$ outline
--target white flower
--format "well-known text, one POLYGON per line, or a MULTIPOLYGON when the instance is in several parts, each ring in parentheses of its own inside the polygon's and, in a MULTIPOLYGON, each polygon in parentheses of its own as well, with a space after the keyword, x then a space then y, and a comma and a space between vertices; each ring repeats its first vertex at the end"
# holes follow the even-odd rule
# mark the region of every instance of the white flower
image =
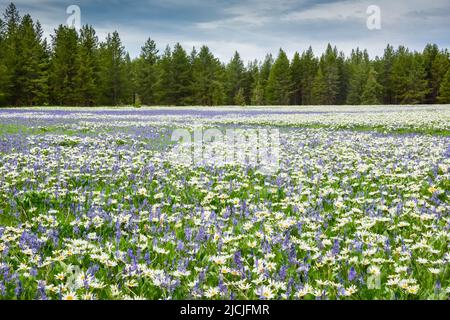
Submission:
POLYGON ((218 293, 220 292, 218 288, 217 287, 211 288, 210 288, 206 290, 205 294, 205 298, 206 297, 210 299, 215 297, 220 294, 218 293))
POLYGON ((62 300, 78 300, 78 297, 76 293, 72 292, 67 292, 69 293, 64 294, 62 298, 62 300))

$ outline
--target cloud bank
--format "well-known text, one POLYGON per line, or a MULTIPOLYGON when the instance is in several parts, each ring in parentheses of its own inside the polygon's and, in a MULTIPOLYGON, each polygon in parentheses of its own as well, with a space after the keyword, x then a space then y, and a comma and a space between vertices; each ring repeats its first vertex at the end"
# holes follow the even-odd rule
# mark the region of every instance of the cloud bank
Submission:
MULTIPOLYGON (((104 38, 108 32, 118 30, 125 45, 132 56, 137 56, 143 43, 149 37, 155 40, 162 51, 167 44, 172 45, 179 41, 187 50, 206 44, 222 61, 229 61, 235 50, 239 51, 244 60, 263 59, 266 53, 276 53, 280 47, 284 48, 290 56, 296 51, 303 51, 311 44, 317 55, 321 53, 330 42, 346 53, 356 47, 367 48, 371 56, 381 55, 387 44, 404 45, 416 50, 422 50, 427 43, 436 43, 442 47, 450 48, 450 38, 448 34, 450 27, 450 4, 448 0, 435 0, 431 1, 417 0, 348 0, 340 1, 312 0, 141 0, 126 1, 84 0, 79 1, 41 0, 14 0, 22 14, 29 13, 41 22, 48 37, 59 24, 64 24, 67 18, 66 9, 69 5, 80 5, 82 24, 91 24, 97 29, 100 38, 104 38), (369 30, 366 25, 368 15, 366 11, 369 5, 377 5, 381 10, 381 30, 369 30)), ((0 8, 3 12, 9 1, 0 0, 0 8)))

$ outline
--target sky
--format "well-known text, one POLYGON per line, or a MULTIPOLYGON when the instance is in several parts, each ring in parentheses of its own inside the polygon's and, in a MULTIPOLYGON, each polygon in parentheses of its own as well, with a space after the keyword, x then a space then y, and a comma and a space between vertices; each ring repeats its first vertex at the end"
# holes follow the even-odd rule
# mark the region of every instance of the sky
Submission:
MULTIPOLYGON (((230 59, 236 49, 245 61, 256 59, 262 60, 267 53, 277 54, 279 48, 283 48, 291 57, 296 50, 300 52, 311 46, 317 55, 321 54, 330 42, 348 55, 354 47, 366 48, 371 56, 381 55, 388 43, 395 46, 404 45, 414 50, 422 50, 427 43, 435 43, 444 48, 450 48, 450 0, 350 0, 338 1, 316 0, 115 0, 15 0, 14 2, 22 14, 28 13, 41 22, 48 37, 59 24, 66 24, 71 15, 65 12, 70 5, 79 5, 81 24, 89 24, 94 26, 100 39, 104 39, 108 32, 118 31, 125 46, 132 57, 138 56, 142 45, 149 36, 155 41, 162 52, 167 45, 173 45, 178 42, 189 52, 195 46, 207 45, 218 58, 225 62, 230 59)), ((2 13, 11 0, 0 0, 0 9, 2 13)))

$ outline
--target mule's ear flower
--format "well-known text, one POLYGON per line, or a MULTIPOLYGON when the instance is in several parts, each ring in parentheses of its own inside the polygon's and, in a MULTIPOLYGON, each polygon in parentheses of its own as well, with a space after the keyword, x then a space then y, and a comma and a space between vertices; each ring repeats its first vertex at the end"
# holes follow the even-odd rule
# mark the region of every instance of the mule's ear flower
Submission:
POLYGON ((62 298, 62 300, 78 300, 78 297, 76 293, 72 292, 67 292, 69 293, 64 294, 62 298))
POLYGON ((432 188, 431 186, 428 190, 429 193, 433 194, 439 191, 438 190, 438 189, 432 186, 432 188))

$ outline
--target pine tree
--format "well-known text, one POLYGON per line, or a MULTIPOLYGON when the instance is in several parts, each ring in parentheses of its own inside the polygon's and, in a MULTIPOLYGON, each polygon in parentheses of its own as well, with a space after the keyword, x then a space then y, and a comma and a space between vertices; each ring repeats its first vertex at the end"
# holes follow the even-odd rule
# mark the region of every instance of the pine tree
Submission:
POLYGON ((133 72, 134 67, 130 56, 128 52, 126 52, 124 57, 123 64, 123 85, 120 102, 122 104, 128 105, 132 105, 134 101, 136 89, 134 85, 133 72))
POLYGON ((349 85, 350 71, 347 63, 346 62, 345 54, 342 52, 340 52, 337 59, 336 63, 338 72, 338 89, 335 103, 339 105, 342 105, 346 103, 347 95, 348 95, 349 85))
POLYGON ((274 60, 271 54, 267 54, 263 62, 260 67, 259 74, 258 78, 252 92, 252 100, 257 97, 258 105, 263 105, 267 104, 266 97, 266 92, 267 84, 269 79, 270 73, 274 63, 274 60))
POLYGON ((245 66, 237 52, 227 65, 222 64, 205 46, 198 52, 194 49, 189 57, 178 43, 172 52, 169 47, 160 58, 155 42, 150 39, 144 44, 140 57, 132 60, 122 44, 117 32, 108 35, 105 42, 99 44, 93 28, 85 25, 79 32, 68 27, 60 26, 52 37, 51 49, 47 44, 40 24, 27 15, 22 18, 14 4, 10 4, 0 20, 0 105, 36 105, 50 103, 64 105, 111 105, 136 103, 179 105, 197 104, 204 105, 238 104, 243 105, 250 103, 255 105, 272 104, 362 104, 395 103, 410 104, 444 102, 448 103, 448 81, 450 65, 449 50, 440 50, 437 45, 428 44, 422 52, 411 52, 402 46, 396 51, 388 44, 383 56, 370 60, 366 51, 355 50, 349 58, 330 45, 318 60, 314 55, 311 47, 301 54, 295 53, 291 63, 281 49, 276 61, 268 54, 262 63, 254 61, 245 66))
POLYGON ((19 73, 20 62, 19 58, 20 54, 20 49, 19 45, 20 41, 19 26, 20 28, 21 18, 17 9, 12 2, 5 10, 2 31, 3 35, 2 46, 0 50, 3 57, 0 67, 2 75, 2 79, 0 81, 3 93, 2 94, 4 103, 8 104, 17 105, 20 98, 19 90, 17 80, 20 74, 19 73))
POLYGON ((255 87, 252 92, 251 103, 251 105, 259 106, 263 105, 265 100, 264 97, 264 87, 259 80, 258 81, 255 87))
POLYGON ((143 104, 148 105, 152 105, 156 103, 156 92, 155 94, 157 79, 157 74, 156 65, 158 61, 158 50, 156 44, 153 40, 149 38, 141 49, 141 53, 140 57, 138 61, 137 72, 137 91, 143 104))
POLYGON ((46 44, 42 38, 42 30, 39 22, 35 25, 30 15, 25 15, 23 18, 18 30, 20 36, 19 47, 19 55, 18 59, 21 63, 17 66, 16 85, 16 89, 17 99, 16 104, 21 105, 28 105, 28 106, 40 104, 46 102, 47 96, 48 58, 46 44))
MULTIPOLYGON (((225 87, 227 99, 226 103, 230 105, 235 104, 235 98, 237 94, 243 86, 245 71, 244 64, 240 57, 239 53, 236 51, 233 57, 228 65, 227 65, 225 73, 225 87)), ((242 95, 244 94, 242 91, 242 95)))
POLYGON ((259 80, 259 62, 256 60, 253 61, 248 63, 247 67, 244 73, 244 78, 242 86, 244 93, 245 103, 247 104, 251 104, 251 103, 253 92, 259 80))
POLYGON ((51 60, 50 79, 50 87, 52 98, 52 102, 61 105, 73 105, 77 103, 76 90, 76 77, 79 67, 77 64, 78 40, 78 35, 75 29, 60 25, 52 38, 53 55, 51 60))
POLYGON ((102 104, 115 106, 125 102, 130 98, 126 96, 127 77, 125 70, 125 56, 126 58, 125 50, 120 39, 118 32, 117 31, 112 34, 108 34, 106 41, 100 45, 99 55, 100 57, 100 90, 101 96, 100 100, 102 104))
POLYGON ((369 66, 369 60, 366 52, 361 52, 358 47, 357 49, 352 51, 351 57, 349 63, 350 76, 349 83, 349 89, 347 97, 346 103, 350 105, 357 105, 361 103, 362 95, 367 81, 369 66))
POLYGON ((339 95, 340 81, 337 49, 330 46, 332 45, 328 45, 326 52, 322 56, 320 60, 318 73, 314 81, 313 88, 313 103, 315 104, 332 105, 337 103, 339 95))
POLYGON ((296 105, 300 105, 301 104, 303 99, 302 84, 302 78, 303 74, 301 58, 299 53, 295 52, 290 68, 291 77, 293 90, 292 91, 292 96, 291 100, 292 104, 296 105))
POLYGON ((173 71, 172 64, 172 56, 171 47, 167 46, 162 56, 159 60, 157 66, 158 75, 157 78, 157 83, 155 88, 156 96, 156 100, 158 104, 163 105, 174 105, 175 103, 174 98, 172 92, 174 83, 172 75, 173 71))
POLYGON ((309 105, 313 103, 312 87, 315 78, 318 71, 318 62, 313 52, 312 47, 309 47, 307 51, 302 54, 301 59, 301 65, 300 69, 302 70, 301 82, 301 86, 302 98, 301 104, 305 105, 309 105))
POLYGON ((438 102, 444 104, 450 104, 450 68, 446 73, 442 80, 440 86, 438 98, 438 102))
POLYGON ((5 63, 5 44, 6 32, 6 28, 5 24, 1 18, 0 19, 0 106, 4 105, 6 103, 6 99, 8 94, 8 89, 9 77, 5 63))
POLYGON ((211 106, 214 105, 220 105, 224 103, 226 97, 225 94, 225 89, 223 83, 223 76, 224 70, 218 59, 216 59, 210 51, 208 47, 203 46, 193 60, 192 75, 193 79, 192 90, 194 104, 211 106))
POLYGON ((435 87, 437 83, 434 81, 433 66, 434 62, 439 54, 439 49, 437 45, 433 44, 428 44, 425 48, 422 54, 423 60, 423 64, 425 71, 426 78, 428 82, 429 91, 426 97, 424 102, 430 104, 436 102, 437 94, 438 94, 439 86, 435 87))
POLYGON ((266 89, 266 100, 269 105, 289 105, 292 87, 291 77, 290 70, 290 63, 285 52, 280 48, 279 54, 276 60, 271 69, 266 89))
POLYGON ((450 69, 450 56, 448 51, 444 50, 439 52, 435 58, 432 64, 431 69, 431 78, 429 79, 430 83, 431 90, 429 103, 434 103, 438 102, 438 96, 441 84, 447 71, 450 69))
POLYGON ((178 42, 174 47, 172 54, 171 65, 172 63, 172 77, 173 81, 171 89, 171 99, 175 105, 188 105, 190 101, 191 89, 192 84, 191 69, 189 58, 186 52, 178 42))
POLYGON ((240 106, 244 106, 246 105, 246 101, 244 91, 244 87, 243 89, 242 86, 236 94, 234 98, 234 104, 240 106))
POLYGON ((98 49, 98 40, 95 31, 92 27, 86 25, 80 30, 80 34, 76 60, 76 64, 78 67, 76 71, 75 80, 76 85, 75 89, 76 103, 83 106, 92 106, 98 103, 99 68, 98 49))
POLYGON ((424 103, 426 97, 429 92, 429 88, 425 70, 421 56, 416 53, 410 53, 405 47, 400 47, 397 53, 392 70, 392 85, 394 89, 396 103, 405 104, 413 104, 424 103))
POLYGON ((312 90, 311 95, 312 93, 312 104, 319 105, 323 105, 330 104, 328 99, 327 101, 327 92, 328 94, 327 86, 327 82, 321 66, 320 65, 316 76, 313 83, 312 90))
POLYGON ((379 75, 380 83, 383 87, 384 92, 383 103, 386 104, 393 104, 395 100, 393 85, 392 72, 393 67, 396 55, 394 48, 389 44, 385 49, 383 57, 380 62, 380 68, 379 75))
POLYGON ((363 90, 360 104, 367 105, 377 105, 381 104, 382 98, 383 90, 382 86, 378 83, 377 78, 377 73, 373 67, 371 67, 369 72, 368 77, 363 90))
POLYGON ((2 106, 6 104, 8 93, 8 75, 6 67, 3 63, 0 63, 0 106, 2 106))

